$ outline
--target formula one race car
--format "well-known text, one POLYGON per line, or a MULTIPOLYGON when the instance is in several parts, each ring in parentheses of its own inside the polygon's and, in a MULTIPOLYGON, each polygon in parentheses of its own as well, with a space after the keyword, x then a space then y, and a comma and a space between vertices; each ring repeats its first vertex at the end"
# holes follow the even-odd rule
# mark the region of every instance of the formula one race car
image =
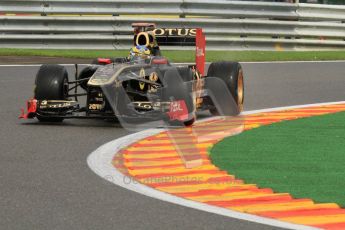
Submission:
POLYGON ((133 23, 134 33, 134 45, 128 57, 120 58, 100 58, 96 59, 78 73, 78 65, 75 65, 76 69, 75 80, 69 81, 67 70, 62 65, 42 65, 36 75, 34 97, 27 101, 27 114, 23 109, 20 118, 36 118, 42 122, 60 122, 68 118, 116 119, 127 123, 138 121, 147 121, 158 120, 163 121, 170 125, 192 125, 195 120, 197 110, 208 110, 215 115, 238 115, 242 109, 244 95, 243 72, 240 64, 236 62, 230 62, 224 61, 211 63, 206 76, 204 75, 205 61, 205 37, 201 29, 172 29, 156 28, 155 24, 145 23, 133 23), (196 65, 180 66, 172 65, 161 53, 159 45, 173 45, 196 46, 196 65))

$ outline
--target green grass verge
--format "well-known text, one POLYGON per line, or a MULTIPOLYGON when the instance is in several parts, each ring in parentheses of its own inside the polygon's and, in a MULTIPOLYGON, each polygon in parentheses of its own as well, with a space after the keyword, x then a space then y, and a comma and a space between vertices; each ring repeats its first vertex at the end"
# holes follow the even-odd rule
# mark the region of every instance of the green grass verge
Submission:
POLYGON ((244 132, 237 136, 229 137, 218 143, 211 150, 211 158, 214 164, 248 183, 253 183, 257 184, 261 187, 267 187, 271 188, 276 192, 288 192, 296 198, 311 198, 317 202, 335 202, 345 208, 345 198, 344 194, 345 180, 345 112, 333 114, 277 123, 244 132))
MULTIPOLYGON (((207 61, 227 60, 242 61, 297 61, 308 60, 312 61, 319 60, 345 60, 345 51, 318 51, 312 52, 280 51, 207 51, 206 57, 207 61)), ((118 50, 114 51, 104 50, 46 50, 24 49, 0 49, 0 56, 50 56, 57 57, 80 58, 112 57, 122 57, 128 55, 128 50, 118 50)), ((173 62, 194 62, 194 51, 164 51, 163 54, 169 58, 173 62)))

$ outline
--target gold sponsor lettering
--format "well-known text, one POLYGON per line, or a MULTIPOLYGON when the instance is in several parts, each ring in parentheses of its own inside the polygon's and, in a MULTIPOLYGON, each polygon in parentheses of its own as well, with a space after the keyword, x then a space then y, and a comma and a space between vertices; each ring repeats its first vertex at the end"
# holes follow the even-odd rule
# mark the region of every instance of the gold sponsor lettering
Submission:
POLYGON ((152 72, 149 77, 149 80, 152 81, 156 82, 158 80, 158 76, 156 72, 152 72))
POLYGON ((159 37, 160 36, 196 36, 196 29, 184 28, 157 28, 153 30, 154 35, 159 37))
POLYGON ((169 36, 175 35, 173 33, 173 31, 176 31, 176 29, 166 29, 166 31, 167 31, 169 36))
POLYGON ((196 36, 196 29, 190 29, 189 32, 189 36, 196 36))
POLYGON ((100 110, 104 107, 103 106, 102 104, 89 104, 89 110, 100 110))
POLYGON ((149 110, 153 108, 152 103, 150 102, 133 102, 134 105, 139 108, 143 109, 147 109, 149 110))
MULTIPOLYGON (((156 72, 152 72, 149 76, 149 80, 154 82, 158 81, 159 78, 156 72)), ((157 92, 157 87, 156 85, 152 85, 150 86, 149 87, 148 92, 151 93, 157 92)))
POLYGON ((70 106, 70 103, 63 103, 61 104, 54 104, 50 105, 50 107, 55 108, 59 108, 66 107, 70 106))
POLYGON ((46 101, 42 101, 41 105, 40 103, 40 108, 54 108, 52 109, 57 108, 63 108, 70 107, 72 104, 68 102, 60 103, 52 104, 48 104, 48 102, 46 101))
POLYGON ((158 28, 154 30, 153 29, 153 33, 157 36, 163 36, 165 33, 164 29, 158 28))
MULTIPOLYGON (((145 70, 146 69, 142 68, 139 73, 139 77, 144 79, 146 74, 145 75, 145 70)), ((144 82, 139 82, 139 86, 141 90, 144 90, 145 84, 144 82)))
POLYGON ((181 36, 187 36, 189 31, 187 30, 189 29, 178 29, 177 32, 178 35, 181 36))

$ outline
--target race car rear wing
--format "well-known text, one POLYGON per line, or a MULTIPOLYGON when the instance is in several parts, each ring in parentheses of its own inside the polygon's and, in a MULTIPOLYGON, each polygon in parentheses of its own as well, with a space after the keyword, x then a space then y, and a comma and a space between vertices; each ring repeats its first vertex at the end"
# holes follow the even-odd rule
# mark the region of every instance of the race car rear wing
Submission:
POLYGON ((157 28, 154 23, 133 23, 132 26, 134 29, 134 45, 142 45, 155 44, 159 50, 159 46, 195 46, 195 57, 196 67, 199 72, 204 76, 205 64, 205 46, 206 48, 205 36, 203 33, 202 28, 157 28))
POLYGON ((191 29, 185 28, 174 28, 176 29, 168 28, 170 29, 164 28, 157 28, 153 30, 154 35, 155 34, 158 45, 163 46, 196 46, 195 55, 196 69, 204 76, 205 62, 205 46, 206 48, 205 36, 201 28, 195 28, 191 29))

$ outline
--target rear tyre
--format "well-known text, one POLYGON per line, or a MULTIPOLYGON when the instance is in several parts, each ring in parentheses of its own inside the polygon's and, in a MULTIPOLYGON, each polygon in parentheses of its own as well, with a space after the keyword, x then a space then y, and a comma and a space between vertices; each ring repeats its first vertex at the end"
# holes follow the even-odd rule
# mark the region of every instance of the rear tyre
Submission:
MULTIPOLYGON (((236 103, 238 111, 240 112, 243 110, 244 96, 244 86, 243 71, 241 65, 237 62, 229 62, 224 61, 220 62, 216 62, 212 63, 209 67, 207 77, 216 77, 224 81, 227 87, 230 91, 236 103)), ((216 107, 210 109, 211 115, 218 115, 220 114, 216 107)))
MULTIPOLYGON (((37 73, 35 82, 36 86, 34 91, 34 95, 35 99, 40 100, 66 100, 68 96, 68 74, 66 68, 62 66, 58 65, 52 65, 48 64, 46 65, 42 65, 37 73)), ((63 121, 63 118, 45 117, 38 115, 37 117, 39 121, 46 122, 59 122, 63 121)))

